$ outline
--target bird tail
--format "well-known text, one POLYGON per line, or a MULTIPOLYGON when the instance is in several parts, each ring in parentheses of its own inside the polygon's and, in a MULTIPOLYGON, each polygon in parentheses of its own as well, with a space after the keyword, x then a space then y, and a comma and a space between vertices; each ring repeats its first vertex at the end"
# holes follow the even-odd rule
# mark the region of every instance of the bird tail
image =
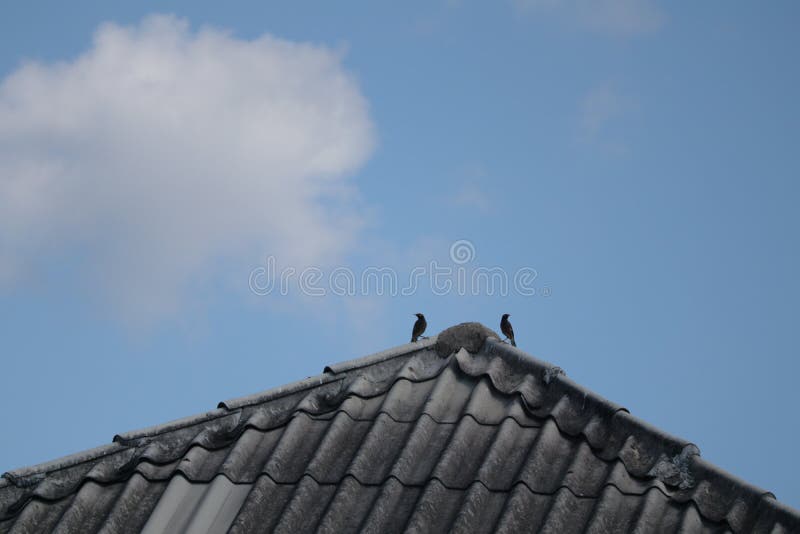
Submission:
POLYGON ((417 341, 417 336, 412 336, 411 341, 412 343, 417 341))
POLYGON ((511 337, 510 341, 512 345, 512 346, 516 347, 516 344, 514 339, 512 338, 511 337))

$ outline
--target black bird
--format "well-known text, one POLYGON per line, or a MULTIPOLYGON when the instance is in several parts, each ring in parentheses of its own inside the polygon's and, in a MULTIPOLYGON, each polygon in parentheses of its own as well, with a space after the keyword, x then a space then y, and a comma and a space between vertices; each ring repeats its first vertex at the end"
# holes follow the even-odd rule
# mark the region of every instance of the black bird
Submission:
POLYGON ((412 333, 411 342, 416 342, 422 335, 427 327, 427 323, 424 315, 420 313, 415 313, 417 319, 413 326, 412 333))
POLYGON ((504 314, 501 320, 500 327, 503 334, 507 337, 510 342, 512 346, 516 347, 513 329, 511 324, 508 318, 511 314, 504 314))

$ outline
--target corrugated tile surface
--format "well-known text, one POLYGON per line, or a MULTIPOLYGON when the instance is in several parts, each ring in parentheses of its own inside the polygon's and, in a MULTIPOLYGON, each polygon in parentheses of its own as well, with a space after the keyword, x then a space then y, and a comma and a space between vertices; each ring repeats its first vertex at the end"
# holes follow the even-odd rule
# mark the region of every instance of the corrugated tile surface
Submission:
POLYGON ((251 397, 224 402, 214 411, 157 427, 115 436, 114 444, 50 463, 6 473, 0 481, 0 533, 49 532, 201 532, 554 532, 800 532, 800 516, 774 498, 703 461, 694 445, 667 435, 630 416, 627 411, 574 384, 557 370, 489 337, 480 349, 465 341, 474 353, 460 348, 459 339, 481 333, 480 344, 490 331, 474 324, 456 326, 434 339, 328 368, 323 375, 251 397))

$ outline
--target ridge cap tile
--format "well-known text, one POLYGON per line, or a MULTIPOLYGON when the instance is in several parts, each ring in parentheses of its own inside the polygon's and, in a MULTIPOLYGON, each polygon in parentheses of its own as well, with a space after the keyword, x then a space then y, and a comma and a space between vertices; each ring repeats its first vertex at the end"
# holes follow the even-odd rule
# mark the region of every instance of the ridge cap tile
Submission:
POLYGON ((408 343, 369 355, 326 366, 322 374, 311 376, 301 380, 278 386, 253 394, 223 401, 218 404, 218 408, 232 410, 265 402, 343 379, 347 372, 360 369, 382 363, 403 356, 411 356, 416 353, 435 346, 436 336, 413 343, 408 343))
MULTIPOLYGON (((17 486, 24 485, 23 481, 31 479, 36 479, 40 476, 45 476, 51 473, 55 472, 84 463, 90 462, 125 450, 130 447, 117 443, 109 443, 93 448, 62 456, 53 460, 48 461, 7 471, 1 476, 12 484, 17 486)), ((0 484, 0 488, 4 487, 0 484)))
POLYGON ((116 434, 113 438, 113 442, 125 445, 132 444, 137 444, 142 441, 170 432, 198 424, 222 418, 231 415, 233 411, 218 408, 209 411, 172 420, 165 423, 154 425, 131 431, 116 434))
POLYGON ((431 337, 414 342, 404 344, 371 354, 366 356, 328 365, 323 369, 323 374, 336 374, 365 367, 401 356, 412 355, 412 354, 435 346, 437 341, 438 336, 431 336, 431 337))

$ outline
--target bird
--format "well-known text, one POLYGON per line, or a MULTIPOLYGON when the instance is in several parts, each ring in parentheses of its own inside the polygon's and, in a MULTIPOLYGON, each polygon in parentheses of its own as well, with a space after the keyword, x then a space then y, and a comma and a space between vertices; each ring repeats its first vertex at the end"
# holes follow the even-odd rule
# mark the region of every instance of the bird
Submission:
POLYGON ((501 320, 500 327, 503 334, 507 337, 510 342, 512 346, 516 347, 513 329, 511 324, 508 318, 511 314, 504 314, 501 320))
POLYGON ((425 331, 427 324, 425 317, 422 313, 416 313, 415 315, 417 319, 413 326, 412 333, 411 342, 416 342, 422 335, 425 331))

